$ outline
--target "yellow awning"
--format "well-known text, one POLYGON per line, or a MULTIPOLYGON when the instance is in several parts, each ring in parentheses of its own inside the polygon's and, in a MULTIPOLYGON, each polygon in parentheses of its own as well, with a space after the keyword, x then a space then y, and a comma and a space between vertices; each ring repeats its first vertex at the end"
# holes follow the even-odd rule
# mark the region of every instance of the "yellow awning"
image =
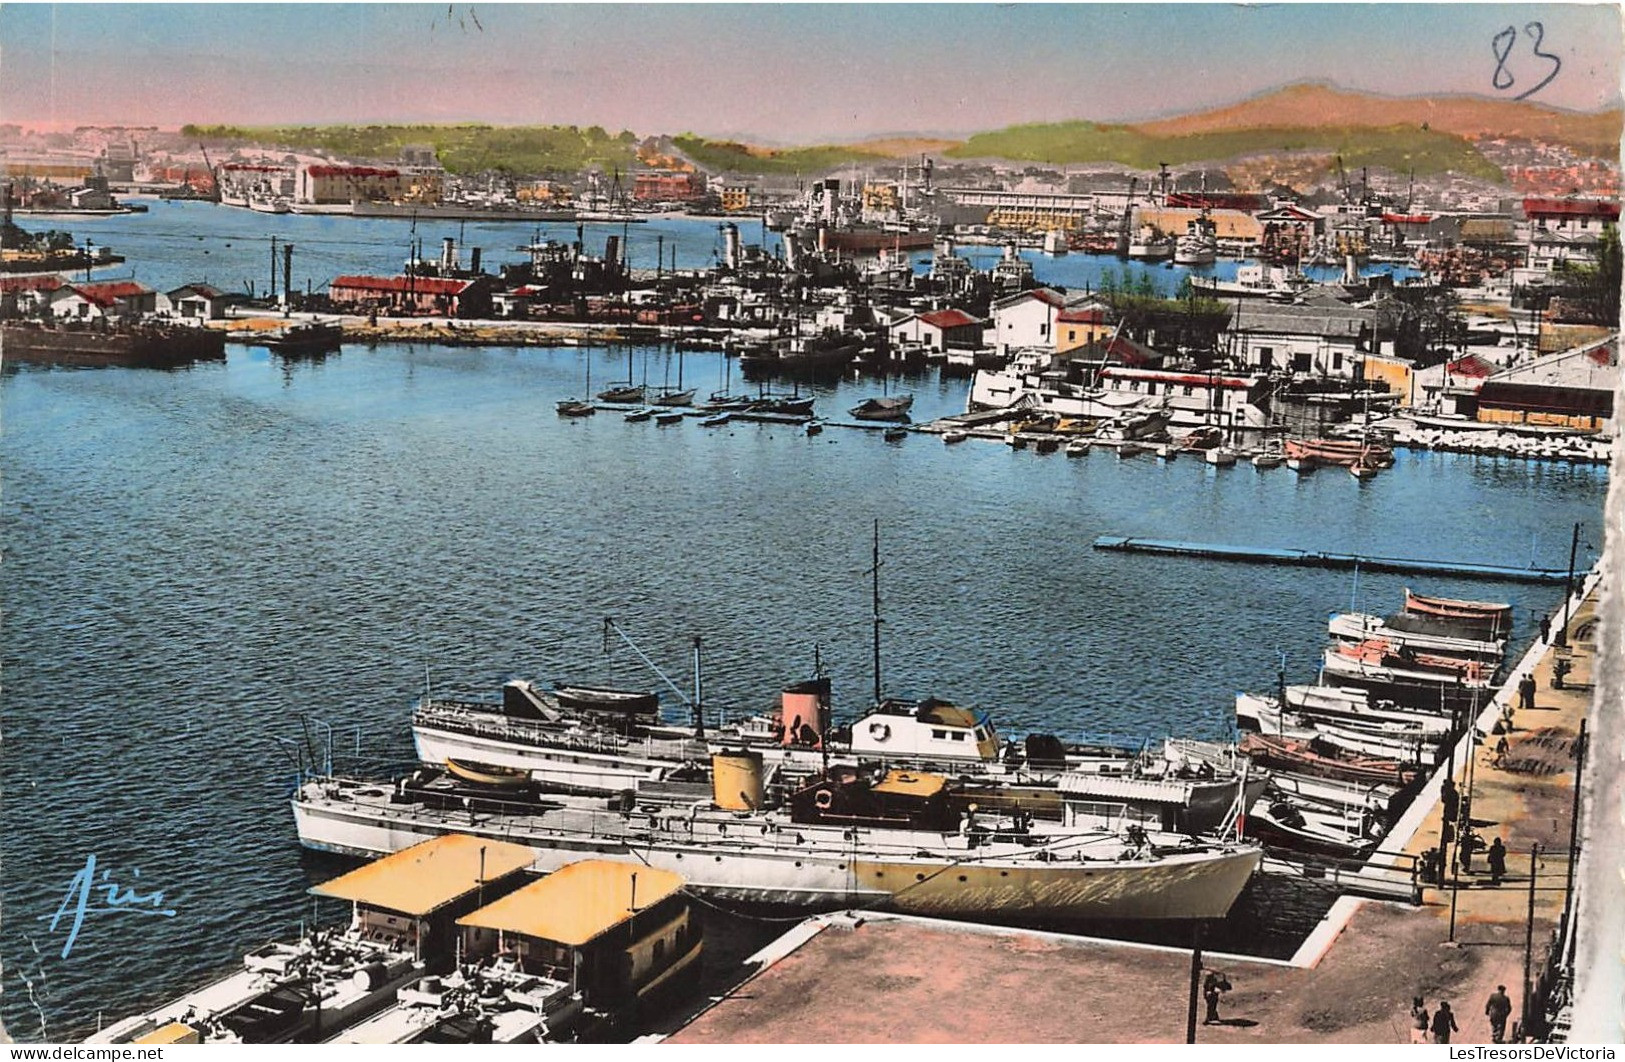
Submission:
POLYGON ((531 865, 536 854, 527 846, 457 834, 434 838, 379 859, 363 867, 312 888, 310 893, 346 900, 419 918, 478 889, 483 884, 498 880, 531 865))
POLYGON ((940 775, 891 770, 882 781, 871 788, 874 793, 906 795, 924 798, 932 796, 941 791, 946 785, 946 779, 940 775))
POLYGON ((600 860, 585 860, 567 866, 458 920, 459 925, 519 934, 572 947, 583 945, 627 921, 634 912, 634 875, 636 911, 644 910, 678 892, 686 884, 681 874, 640 865, 600 860))
POLYGON ((163 1045, 172 1044, 197 1044, 201 1042, 201 1035, 199 1030, 190 1025, 180 1022, 172 1022, 132 1041, 137 1044, 163 1045))

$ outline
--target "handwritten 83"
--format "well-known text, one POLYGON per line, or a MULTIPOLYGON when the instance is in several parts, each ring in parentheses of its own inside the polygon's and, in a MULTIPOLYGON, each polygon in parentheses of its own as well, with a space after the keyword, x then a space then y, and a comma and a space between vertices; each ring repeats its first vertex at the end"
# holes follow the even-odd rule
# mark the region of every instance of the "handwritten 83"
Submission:
POLYGON ((1531 42, 1529 48, 1534 58, 1533 62, 1523 55, 1514 55, 1520 36, 1516 26, 1507 26, 1492 38, 1491 46, 1496 62, 1492 75, 1492 86, 1499 91, 1509 91, 1520 85, 1519 74, 1523 77, 1522 83, 1527 85, 1531 67, 1534 75, 1550 66, 1543 79, 1520 92, 1513 98, 1522 100, 1534 95, 1557 77, 1562 65, 1559 56, 1541 50, 1544 42, 1545 28, 1540 21, 1529 21, 1522 29, 1531 42))

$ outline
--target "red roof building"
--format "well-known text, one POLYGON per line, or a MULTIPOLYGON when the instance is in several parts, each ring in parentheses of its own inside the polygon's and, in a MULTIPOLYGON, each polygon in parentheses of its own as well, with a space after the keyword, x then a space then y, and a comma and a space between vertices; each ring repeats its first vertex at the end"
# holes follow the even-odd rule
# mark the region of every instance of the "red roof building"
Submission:
POLYGON ((904 318, 891 327, 890 332, 893 342, 910 346, 916 346, 933 351, 945 351, 950 348, 968 349, 980 346, 985 326, 983 321, 963 311, 951 308, 912 315, 904 318))
POLYGON ((49 296, 52 315, 59 317, 68 317, 80 319, 121 316, 132 316, 157 312, 157 291, 135 281, 111 281, 98 283, 66 284, 51 291, 49 296))
POLYGON ((347 275, 335 278, 329 285, 329 297, 335 305, 363 312, 396 315, 427 315, 457 317, 473 317, 489 315, 492 306, 490 280, 486 277, 477 277, 469 280, 414 276, 379 276, 347 275))

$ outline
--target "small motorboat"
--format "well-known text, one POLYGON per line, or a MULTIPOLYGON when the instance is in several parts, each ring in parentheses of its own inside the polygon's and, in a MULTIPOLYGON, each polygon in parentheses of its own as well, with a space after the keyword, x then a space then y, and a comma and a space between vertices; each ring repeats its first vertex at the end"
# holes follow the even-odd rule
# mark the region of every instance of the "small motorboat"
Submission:
POLYGON ((1300 457, 1296 456, 1290 456, 1286 458, 1286 466, 1293 471, 1301 475, 1311 474, 1316 468, 1318 463, 1315 458, 1307 456, 1300 457))
POLYGON ((596 414, 596 407, 589 402, 572 399, 558 401, 556 408, 558 415, 566 417, 582 417, 596 414))
POLYGON ((1234 450, 1224 445, 1220 445, 1204 451, 1204 460, 1210 465, 1217 467, 1226 467, 1233 466, 1237 461, 1237 456, 1234 450))
POLYGON ((1357 479, 1362 480, 1374 477, 1380 469, 1378 465, 1364 461, 1358 461, 1347 466, 1349 473, 1357 479))
POLYGON ((623 419, 628 422, 644 422, 649 420, 653 417, 654 411, 653 409, 647 407, 629 411, 623 414, 623 419))
POLYGON ((1264 451, 1253 455, 1251 462, 1255 468, 1266 469, 1280 467, 1284 462, 1285 458, 1280 453, 1271 451, 1264 451))
POLYGON ((967 432, 956 430, 944 433, 943 438, 944 444, 956 444, 964 441, 969 437, 967 432))
POLYGON ((886 429, 883 433, 884 440, 889 442, 898 441, 906 438, 910 434, 910 430, 905 427, 892 427, 886 429))
POLYGON ((1070 457, 1074 457, 1086 455, 1089 451, 1091 445, 1088 440, 1078 440, 1068 444, 1065 449, 1065 453, 1070 457))
POLYGON ((1040 454, 1050 454, 1058 451, 1060 447, 1060 441, 1052 437, 1039 438, 1035 445, 1036 452, 1040 454))
POLYGON ((667 426, 679 423, 684 419, 685 413, 678 411, 665 411, 654 414, 654 420, 657 425, 663 426, 667 426))
POLYGON ((820 434, 824 429, 823 425, 819 422, 815 420, 807 423, 805 427, 805 434, 810 437, 820 434))
POLYGON ((705 418, 700 421, 702 426, 713 427, 725 425, 731 421, 731 413, 727 412, 723 412, 705 418))

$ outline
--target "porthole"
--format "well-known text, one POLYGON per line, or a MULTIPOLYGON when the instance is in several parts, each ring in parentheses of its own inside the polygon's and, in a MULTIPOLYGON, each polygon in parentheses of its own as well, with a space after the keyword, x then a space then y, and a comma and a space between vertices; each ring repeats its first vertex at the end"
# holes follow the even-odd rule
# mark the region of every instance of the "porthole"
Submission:
POLYGON ((968 881, 967 876, 963 875, 958 875, 958 882, 964 883, 968 881))
POLYGON ((916 881, 925 881, 925 874, 921 873, 916 873, 916 881))

